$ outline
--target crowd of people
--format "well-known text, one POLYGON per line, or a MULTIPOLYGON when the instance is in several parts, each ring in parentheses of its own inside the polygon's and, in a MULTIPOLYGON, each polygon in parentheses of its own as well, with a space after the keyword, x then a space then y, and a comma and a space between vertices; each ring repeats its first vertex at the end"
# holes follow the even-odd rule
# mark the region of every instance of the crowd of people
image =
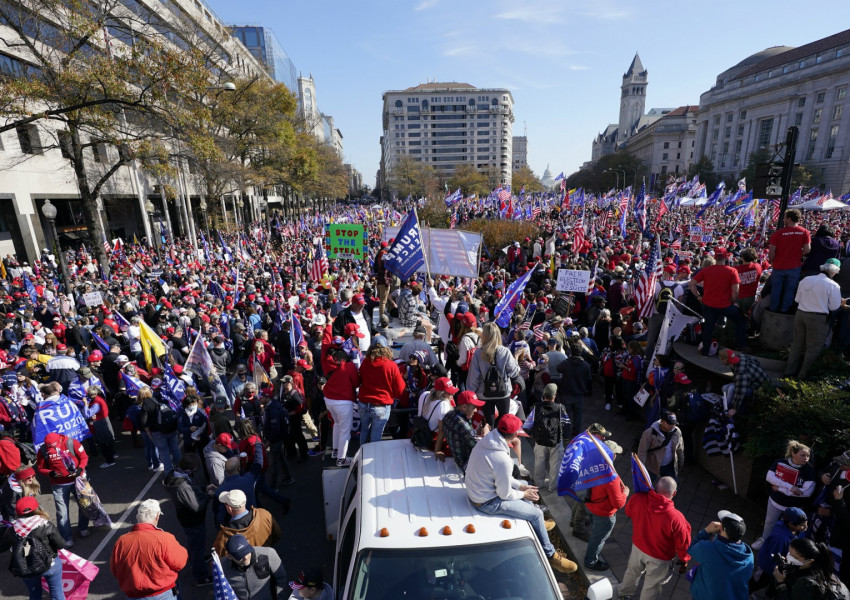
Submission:
MULTIPOLYGON (((741 541, 746 529, 742 518, 725 510, 695 537, 674 504, 681 469, 696 462, 696 434, 710 417, 722 424, 753 412, 758 390, 771 379, 751 352, 765 313, 793 313, 795 325, 786 376, 806 379, 828 342, 850 354, 850 323, 843 296, 850 291, 849 227, 843 217, 786 211, 784 225, 768 237, 729 221, 720 209, 705 210, 698 220, 717 242, 690 241, 696 209, 680 207, 643 232, 632 218, 617 236, 605 207, 550 207, 534 221, 540 235, 515 241, 507 250, 484 249, 477 279, 427 273, 400 280, 383 261, 393 241, 382 234, 384 219, 408 205, 363 209, 340 206, 320 215, 252 224, 247 232, 170 239, 159 253, 148 245, 119 242, 108 246, 109 264, 99 264, 86 246, 64 251, 71 281, 60 282, 59 259, 46 249, 34 264, 6 256, 0 286, 2 392, 0 396, 0 507, 6 527, 0 546, 15 553, 30 539, 42 564, 16 572, 36 599, 44 576, 54 598, 62 598, 58 555, 98 526, 82 508, 74 530, 71 510, 91 488, 86 470, 113 468, 119 451, 142 454, 174 506, 182 533, 158 530, 160 503, 151 498, 138 505, 134 529, 117 540, 109 568, 127 598, 171 598, 180 571, 188 566, 196 586, 212 585, 217 562, 239 598, 331 598, 332 592, 313 565, 289 582, 274 547, 281 535, 277 520, 291 505, 283 490, 296 483, 289 464, 323 457, 345 469, 360 445, 400 436, 454 461, 465 475, 469 499, 480 512, 529 519, 554 570, 571 573, 579 567, 550 543, 538 490, 556 491, 563 452, 573 438, 587 431, 614 455, 624 453, 603 425, 585 423, 585 404, 599 399, 611 416, 645 424, 633 448, 654 481, 654 490, 632 491, 619 479, 583 491, 573 509, 573 535, 589 543, 582 563, 588 570, 606 571, 603 549, 621 509, 633 520, 634 544, 620 594, 631 596, 644 576, 642 599, 658 598, 672 562, 697 564, 691 589, 694 598, 744 598, 763 587, 771 598, 826 598, 830 585, 849 580, 850 558, 834 570, 833 556, 848 548, 850 515, 843 493, 850 471, 850 452, 814 466, 810 449, 795 440, 765 478, 771 488, 762 537, 751 547, 741 541), (668 302, 701 319, 685 331, 704 357, 717 353, 734 377, 725 408, 701 399, 695 381, 701 367, 655 351, 668 302), (315 278, 324 225, 328 221, 365 223, 367 261, 331 260, 315 278), (586 293, 557 290, 558 267, 591 271, 586 293), (78 417, 73 436, 38 415, 61 404, 78 417), (52 520, 36 501, 45 482, 51 486, 56 516, 52 520), (533 442, 534 471, 522 467, 522 436, 533 442), (717 327, 725 328, 730 347, 718 349, 717 327), (578 215, 590 227, 580 239, 574 235, 578 215), (512 296, 507 327, 495 322, 512 296), (217 537, 208 540, 206 523, 211 514, 217 537), (516 280, 528 274, 526 287, 516 291, 516 280)), ((455 209, 459 228, 468 219, 497 217, 497 209, 470 205, 455 209)))

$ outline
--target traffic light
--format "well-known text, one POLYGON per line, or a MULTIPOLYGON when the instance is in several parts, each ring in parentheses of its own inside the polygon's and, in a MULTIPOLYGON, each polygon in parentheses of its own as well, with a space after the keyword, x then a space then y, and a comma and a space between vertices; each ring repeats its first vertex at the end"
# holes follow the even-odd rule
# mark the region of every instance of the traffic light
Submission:
POLYGON ((756 165, 754 188, 754 197, 761 199, 780 198, 783 193, 783 187, 782 183, 784 168, 784 163, 773 162, 771 163, 760 163, 756 165))

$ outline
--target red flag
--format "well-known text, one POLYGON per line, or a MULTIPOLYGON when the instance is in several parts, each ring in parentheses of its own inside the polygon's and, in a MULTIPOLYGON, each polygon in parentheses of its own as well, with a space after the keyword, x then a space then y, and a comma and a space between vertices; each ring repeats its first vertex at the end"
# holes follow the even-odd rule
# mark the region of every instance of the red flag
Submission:
POLYGON ((659 206, 657 218, 660 220, 663 216, 669 210, 664 200, 662 200, 664 199, 660 200, 660 206, 659 206))

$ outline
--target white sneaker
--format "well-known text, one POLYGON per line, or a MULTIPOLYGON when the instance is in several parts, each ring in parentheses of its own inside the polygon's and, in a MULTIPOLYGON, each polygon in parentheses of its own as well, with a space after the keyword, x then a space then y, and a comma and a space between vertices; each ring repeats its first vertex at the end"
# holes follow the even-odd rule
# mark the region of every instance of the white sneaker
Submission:
POLYGON ((762 546, 764 542, 764 537, 760 537, 750 545, 753 550, 759 550, 762 546))
POLYGON ((338 457, 338 451, 337 449, 333 449, 331 456, 332 459, 337 459, 338 457))
POLYGON ((105 463, 101 464, 100 467, 102 469, 108 468, 113 466, 116 464, 113 460, 113 462, 105 463))
POLYGON ((612 407, 611 403, 606 403, 605 405, 605 409, 606 411, 610 411, 612 407))
POLYGON ((529 477, 532 475, 531 474, 525 466, 521 464, 518 465, 518 470, 521 476, 524 477, 529 477))
POLYGON ((164 466, 161 462, 160 465, 157 467, 151 469, 151 471, 155 471, 157 472, 164 471, 164 466))

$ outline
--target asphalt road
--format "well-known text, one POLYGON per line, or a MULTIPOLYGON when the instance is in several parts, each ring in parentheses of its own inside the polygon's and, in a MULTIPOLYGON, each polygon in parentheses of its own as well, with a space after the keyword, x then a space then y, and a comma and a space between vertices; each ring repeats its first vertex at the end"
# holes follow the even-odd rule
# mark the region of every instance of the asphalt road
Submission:
MULTIPOLYGON (((91 528, 92 535, 84 539, 77 536, 77 506, 71 506, 71 523, 75 534, 72 552, 93 562, 100 570, 91 584, 88 598, 94 600, 124 598, 109 568, 109 559, 116 539, 131 529, 134 523, 135 508, 140 501, 150 498, 158 499, 162 504, 163 514, 159 523, 160 528, 173 534, 185 545, 186 540, 176 518, 175 511, 161 482, 163 472, 153 473, 146 469, 143 448, 133 448, 128 434, 122 433, 116 447, 120 455, 115 466, 107 469, 98 468, 103 458, 92 458, 87 469, 90 480, 114 523, 113 528, 91 528)), ((268 499, 265 504, 281 527, 282 537, 275 548, 282 557, 288 576, 293 577, 307 565, 322 565, 329 581, 333 565, 333 544, 327 540, 325 533, 321 480, 322 462, 321 457, 314 457, 303 463, 292 462, 291 469, 297 483, 280 491, 292 499, 290 511, 284 516, 279 505, 268 499)), ((8 553, 0 558, 0 599, 23 600, 27 598, 25 585, 8 571, 8 553)), ((188 566, 180 573, 179 582, 184 600, 213 599, 213 586, 196 588, 188 566)), ((55 512, 50 486, 45 477, 39 477, 42 484, 42 493, 37 499, 53 519, 55 512)), ((208 540, 211 547, 215 535, 211 515, 208 511, 208 540)))

